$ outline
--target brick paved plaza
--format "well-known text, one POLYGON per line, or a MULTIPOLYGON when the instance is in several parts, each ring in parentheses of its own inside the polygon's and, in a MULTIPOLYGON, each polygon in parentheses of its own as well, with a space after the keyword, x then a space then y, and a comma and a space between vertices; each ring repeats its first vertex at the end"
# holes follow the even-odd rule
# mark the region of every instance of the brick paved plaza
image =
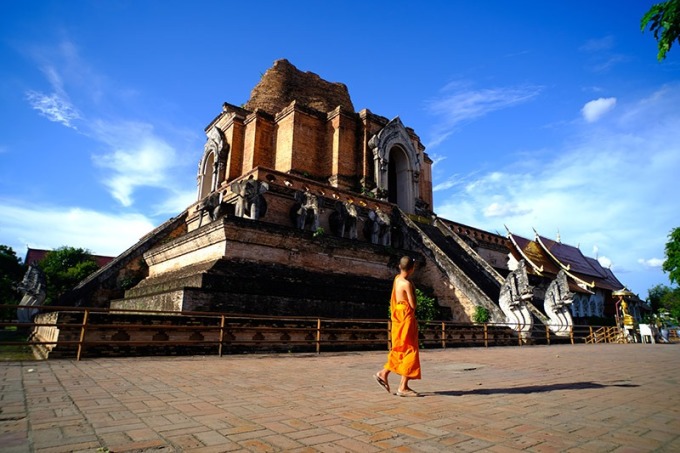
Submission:
MULTIPOLYGON (((367 452, 380 451, 609 452, 680 451, 680 345, 604 344, 488 348, 468 348, 422 351, 423 381, 414 381, 413 388, 423 393, 421 398, 402 398, 388 395, 371 377, 384 364, 385 352, 229 356, 66 360, 0 363, 0 451, 5 452, 107 452, 213 452, 232 451, 367 452)), ((392 374, 391 384, 396 388, 398 378, 392 374)))

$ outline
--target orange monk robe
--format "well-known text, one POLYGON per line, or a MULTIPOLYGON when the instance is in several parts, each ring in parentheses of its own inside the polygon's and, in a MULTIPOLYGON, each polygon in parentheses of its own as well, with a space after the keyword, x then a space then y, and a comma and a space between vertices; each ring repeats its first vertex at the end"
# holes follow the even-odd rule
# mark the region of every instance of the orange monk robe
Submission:
POLYGON ((388 359, 385 368, 400 375, 405 376, 411 379, 421 379, 421 371, 419 357, 419 352, 418 327, 414 311, 408 303, 408 301, 397 301, 395 296, 396 278, 393 287, 390 305, 391 309, 391 336, 392 348, 388 355, 388 359))

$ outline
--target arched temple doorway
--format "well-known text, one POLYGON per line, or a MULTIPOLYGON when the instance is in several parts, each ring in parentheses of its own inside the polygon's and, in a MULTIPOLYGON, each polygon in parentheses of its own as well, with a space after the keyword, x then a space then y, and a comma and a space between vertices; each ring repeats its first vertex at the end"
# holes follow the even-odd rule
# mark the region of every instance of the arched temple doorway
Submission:
POLYGON ((216 184, 214 180, 216 176, 214 171, 215 163, 214 153, 209 153, 206 157, 202 163, 202 168, 200 169, 199 194, 198 198, 199 200, 210 194, 216 184))
POLYGON ((421 168, 420 157, 409 136, 408 132, 399 119, 395 118, 391 121, 381 130, 371 138, 368 144, 373 151, 375 174, 375 183, 377 191, 380 197, 386 196, 389 201, 396 204, 407 214, 415 214, 416 201, 420 196, 418 186, 421 168))
POLYGON ((412 197, 410 189, 411 184, 408 158, 402 147, 395 146, 390 149, 388 168, 388 201, 397 204, 403 210, 407 212, 411 211, 411 205, 410 201, 412 197))

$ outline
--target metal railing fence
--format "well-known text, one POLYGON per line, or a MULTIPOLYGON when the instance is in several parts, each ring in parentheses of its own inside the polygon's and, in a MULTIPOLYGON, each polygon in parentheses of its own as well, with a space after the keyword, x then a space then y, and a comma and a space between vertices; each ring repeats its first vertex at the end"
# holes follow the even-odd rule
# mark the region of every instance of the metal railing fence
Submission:
MULTIPOLYGON (((20 329, 28 334, 24 341, 6 341, 0 336, 0 346, 28 346, 41 349, 45 356, 74 357, 79 360, 86 355, 91 356, 210 354, 271 351, 300 351, 315 352, 339 350, 390 349, 390 321, 385 319, 336 319, 317 317, 265 316, 249 314, 231 314, 198 311, 190 312, 174 312, 158 310, 132 310, 54 306, 24 307, 0 305, 0 309, 9 307, 37 311, 32 322, 22 323, 15 320, 3 320, 0 324, 1 330, 20 329)), ((420 343, 423 348, 522 346, 530 344, 579 343, 620 342, 621 336, 616 327, 589 326, 575 325, 559 336, 546 325, 536 324, 529 332, 517 333, 525 327, 502 323, 465 323, 439 320, 419 324, 420 343)))

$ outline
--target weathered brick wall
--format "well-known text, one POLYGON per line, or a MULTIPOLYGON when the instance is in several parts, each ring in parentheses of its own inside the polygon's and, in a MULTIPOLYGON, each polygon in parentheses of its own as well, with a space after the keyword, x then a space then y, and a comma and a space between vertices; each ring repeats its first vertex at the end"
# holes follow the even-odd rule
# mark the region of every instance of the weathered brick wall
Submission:
MULTIPOLYGON (((219 183, 228 182, 260 166, 283 172, 307 176, 339 188, 357 190, 361 185, 373 189, 375 176, 372 150, 368 146, 368 141, 388 123, 387 118, 372 113, 366 109, 356 114, 345 85, 324 81, 315 74, 301 72, 288 62, 275 62, 254 90, 244 108, 225 104, 222 114, 208 126, 222 129, 229 151, 227 169, 219 183)), ((432 206, 430 161, 424 153, 424 147, 412 129, 407 131, 424 164, 420 179, 420 193, 425 202, 432 206)))
POLYGON ((245 108, 252 111, 258 108, 268 112, 273 115, 284 109, 289 104, 295 100, 316 110, 323 112, 329 112, 339 105, 349 111, 355 111, 347 88, 343 83, 335 83, 324 80, 314 73, 300 71, 286 59, 275 61, 273 66, 266 71, 259 82, 253 89, 245 108))
POLYGON ((293 169, 293 143, 294 121, 294 116, 293 114, 279 116, 276 128, 276 138, 275 143, 276 147, 275 152, 275 161, 273 169, 286 173, 293 169))
POLYGON ((241 174, 245 174, 257 166, 272 167, 274 164, 274 152, 273 148, 274 140, 274 126, 269 115, 262 112, 255 112, 247 117, 245 121, 245 132, 241 174))
POLYGON ((325 121, 321 119, 317 116, 301 109, 296 109, 293 113, 294 118, 293 143, 293 154, 292 167, 298 174, 307 175, 316 178, 329 178, 332 165, 330 161, 332 157, 325 153, 326 132, 325 121))

